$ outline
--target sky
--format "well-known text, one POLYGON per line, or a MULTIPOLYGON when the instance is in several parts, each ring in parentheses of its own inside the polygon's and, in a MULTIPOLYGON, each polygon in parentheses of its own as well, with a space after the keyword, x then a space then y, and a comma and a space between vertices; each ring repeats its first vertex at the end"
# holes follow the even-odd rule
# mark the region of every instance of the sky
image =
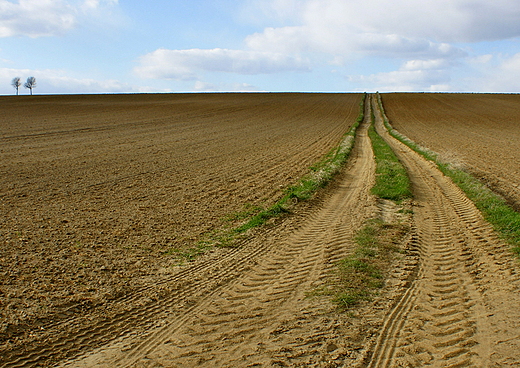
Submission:
MULTIPOLYGON (((15 76, 24 81, 33 75, 38 83, 33 94, 244 91, 345 92, 381 91, 440 92, 520 92, 520 0, 187 0, 0 0, 0 95, 16 94, 11 82, 15 76)), ((29 94, 29 90, 21 86, 19 94, 29 94)))

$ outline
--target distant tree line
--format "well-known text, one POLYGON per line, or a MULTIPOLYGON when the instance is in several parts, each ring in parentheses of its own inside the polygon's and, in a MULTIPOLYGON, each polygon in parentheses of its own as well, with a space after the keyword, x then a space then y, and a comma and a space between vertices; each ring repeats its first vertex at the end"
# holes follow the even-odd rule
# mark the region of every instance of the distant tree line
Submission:
MULTIPOLYGON (((30 90, 30 94, 32 95, 33 94, 33 90, 37 85, 36 78, 32 76, 28 77, 26 81, 23 85, 26 88, 30 90)), ((11 81, 11 85, 16 89, 16 95, 20 94, 19 93, 19 89, 22 84, 20 77, 16 77, 11 81)))

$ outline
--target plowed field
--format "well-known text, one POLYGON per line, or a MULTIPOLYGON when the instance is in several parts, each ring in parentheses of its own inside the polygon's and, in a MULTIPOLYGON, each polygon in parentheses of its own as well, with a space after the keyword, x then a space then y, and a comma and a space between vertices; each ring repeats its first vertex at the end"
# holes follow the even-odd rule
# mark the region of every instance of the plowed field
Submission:
POLYGON ((394 128, 419 144, 445 155, 447 160, 458 161, 496 190, 508 198, 515 208, 520 209, 520 95, 488 94, 418 94, 393 93, 382 95, 386 113, 394 128))
POLYGON ((203 235, 221 225, 224 216, 243 210, 245 205, 269 206, 280 196, 283 188, 295 183, 317 161, 340 141, 358 115, 361 95, 293 94, 190 94, 184 95, 41 96, 1 99, 2 116, 0 120, 0 337, 1 351, 23 349, 48 338, 47 330, 57 323, 79 316, 95 319, 100 316, 113 316, 170 292, 167 286, 155 285, 177 270, 174 266, 180 261, 172 250, 193 247, 203 235), (111 302, 119 302, 138 290, 142 293, 140 297, 114 306, 111 302))
MULTIPOLYGON (((2 271, 3 343, 0 353, 0 367, 223 367, 516 367, 520 365, 520 269, 518 261, 469 199, 433 164, 387 134, 375 95, 367 95, 364 120, 359 127, 349 161, 328 187, 284 216, 250 233, 234 248, 217 248, 182 266, 175 266, 176 258, 167 250, 188 248, 206 232, 221 225, 221 216, 243 209, 244 203, 270 205, 280 194, 281 188, 290 184, 337 143, 356 118, 361 95, 291 94, 260 94, 256 95, 220 95, 49 97, 9 101, 37 106, 49 127, 30 123, 23 117, 2 136, 2 155, 8 159, 4 170, 11 183, 1 193, 3 216, 2 271), (384 245, 395 250, 394 256, 385 260, 390 266, 379 273, 381 280, 377 294, 345 312, 334 305, 328 288, 336 278, 337 262, 358 253, 356 236, 370 219, 379 219, 387 228, 399 224, 404 232, 384 245), (368 132, 372 122, 407 170, 414 198, 411 203, 394 204, 370 194, 376 179, 376 164, 368 132)), ((467 129, 451 128, 477 151, 483 136, 470 134, 467 129)), ((395 126, 395 106, 400 106, 395 100, 388 114, 395 126)), ((351 263, 359 270, 366 268, 363 258, 351 263)), ((360 257, 370 258, 379 251, 365 251, 360 257)), ((474 172, 485 170, 467 161, 474 172)), ((413 129, 401 131, 413 138, 413 129)), ((493 175, 513 182, 494 170, 493 175)), ((490 159, 490 170, 499 167, 490 159)), ((462 154, 450 151, 450 159, 462 154)))

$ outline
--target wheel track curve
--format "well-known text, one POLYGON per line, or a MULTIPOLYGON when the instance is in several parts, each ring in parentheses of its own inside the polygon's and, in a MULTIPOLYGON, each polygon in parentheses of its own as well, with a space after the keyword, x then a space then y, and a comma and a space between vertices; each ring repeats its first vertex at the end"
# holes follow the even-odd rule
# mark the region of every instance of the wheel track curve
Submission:
POLYGON ((414 210, 415 233, 413 237, 420 254, 417 276, 396 302, 387 316, 366 367, 417 367, 421 366, 444 367, 478 367, 513 366, 520 363, 518 355, 520 328, 517 309, 519 284, 516 272, 518 265, 514 263, 507 246, 500 241, 469 199, 431 163, 389 135, 384 127, 382 115, 377 100, 373 97, 372 104, 376 113, 376 125, 378 132, 391 146, 408 171, 412 184, 416 203, 414 210), (500 345, 497 341, 507 342, 500 345))
POLYGON ((248 267, 251 260, 267 250, 261 244, 253 250, 248 247, 234 249, 225 254, 215 258, 210 258, 189 266, 172 276, 165 279, 153 286, 147 286, 136 292, 117 301, 121 304, 136 305, 132 308, 106 319, 84 325, 76 317, 46 328, 54 334, 48 337, 44 345, 21 351, 8 352, 3 358, 2 367, 27 367, 73 355, 79 351, 83 343, 99 340, 100 344, 128 331, 130 327, 135 327, 148 322, 149 316, 161 313, 171 312, 172 306, 176 306, 189 303, 189 298, 195 298, 209 289, 225 283, 244 268, 248 267), (144 304, 134 303, 142 298, 145 292, 162 285, 171 284, 176 291, 156 302, 150 301, 144 304))

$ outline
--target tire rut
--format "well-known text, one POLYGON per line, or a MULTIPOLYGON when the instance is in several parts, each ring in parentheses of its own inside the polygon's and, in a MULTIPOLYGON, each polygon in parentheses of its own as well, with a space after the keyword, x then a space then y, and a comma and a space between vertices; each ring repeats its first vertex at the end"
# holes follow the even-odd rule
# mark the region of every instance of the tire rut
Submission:
POLYGON ((378 131, 392 147, 407 169, 412 183, 416 203, 414 210, 415 233, 412 241, 419 251, 420 257, 417 275, 389 313, 374 348, 368 367, 417 367, 426 365, 436 367, 483 367, 515 365, 520 363, 518 355, 520 328, 518 321, 519 285, 514 262, 507 246, 500 241, 475 207, 460 190, 432 164, 389 135, 383 125, 382 115, 375 97, 371 101, 376 111, 376 126, 378 131), (507 341, 503 345, 497 341, 507 341))
POLYGON ((354 233, 375 210, 375 199, 369 194, 374 179, 375 165, 367 132, 368 124, 367 120, 360 128, 349 166, 337 187, 316 211, 308 214, 305 220, 298 229, 281 237, 272 236, 265 239, 267 251, 257 255, 252 266, 226 285, 215 289, 191 308, 185 310, 182 316, 174 316, 162 327, 151 331, 146 337, 121 342, 64 365, 68 367, 115 366, 121 367, 190 366, 201 364, 218 367, 233 367, 267 363, 288 362, 315 358, 319 349, 326 345, 331 333, 324 325, 317 326, 318 313, 312 308, 308 308, 309 301, 305 294, 321 284, 337 261, 351 251, 351 240, 354 233), (297 328, 287 328, 290 323, 297 328))

